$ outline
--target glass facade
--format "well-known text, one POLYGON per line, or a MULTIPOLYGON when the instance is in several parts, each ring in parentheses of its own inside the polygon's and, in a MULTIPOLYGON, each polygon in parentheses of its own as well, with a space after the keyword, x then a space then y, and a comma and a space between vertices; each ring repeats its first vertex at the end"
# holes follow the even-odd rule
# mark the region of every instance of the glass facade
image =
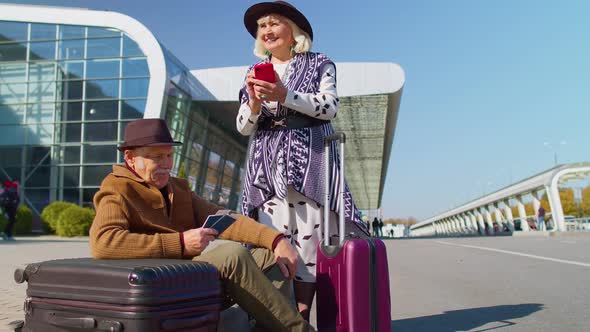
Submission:
MULTIPOLYGON (((84 206, 91 206, 93 196, 105 175, 109 173, 113 163, 122 162, 122 153, 115 148, 122 141, 125 124, 135 119, 142 118, 145 110, 150 76, 146 57, 136 42, 122 31, 110 28, 4 21, 0 22, 0 180, 19 180, 22 199, 35 213, 40 213, 44 206, 55 200, 71 201, 84 206)), ((166 96, 161 116, 166 119, 175 139, 184 142, 183 146, 176 147, 174 175, 187 179, 195 191, 211 201, 233 209, 237 208, 240 189, 240 178, 245 160, 247 141, 216 122, 214 114, 194 100, 206 90, 175 57, 162 47, 166 60, 168 81, 164 92, 166 96)))
MULTIPOLYGON (((176 148, 173 175, 187 179, 195 192, 210 201, 222 206, 237 210, 241 191, 241 178, 246 160, 247 138, 238 134, 235 127, 226 127, 219 120, 219 116, 227 116, 208 107, 208 103, 203 103, 195 100, 207 94, 206 90, 181 62, 162 46, 165 55, 169 79, 166 91, 167 99, 165 117, 175 140, 182 141, 184 145, 176 148)), ((239 107, 236 101, 235 110, 239 107)))
POLYGON ((0 156, 0 179, 20 180, 23 201, 37 213, 52 200, 72 201, 82 205, 91 205, 93 196, 105 174, 109 172, 113 163, 121 159, 115 145, 121 140, 122 129, 128 121, 143 117, 150 75, 146 58, 134 41, 118 29, 51 24, 0 21, 0 156))

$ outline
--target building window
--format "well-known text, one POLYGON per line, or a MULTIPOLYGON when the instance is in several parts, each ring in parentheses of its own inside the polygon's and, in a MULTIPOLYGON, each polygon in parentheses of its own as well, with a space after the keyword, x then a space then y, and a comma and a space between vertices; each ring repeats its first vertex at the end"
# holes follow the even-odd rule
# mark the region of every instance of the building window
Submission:
POLYGON ((95 142, 104 141, 117 141, 117 122, 102 122, 98 123, 86 123, 85 126, 84 137, 84 141, 97 141, 95 142))
POLYGON ((56 40, 56 32, 57 28, 56 25, 50 24, 45 24, 31 23, 31 33, 30 40, 56 40))
POLYGON ((87 58, 104 58, 119 57, 121 44, 120 38, 100 38, 96 39, 87 39, 87 58))
POLYGON ((57 79, 70 80, 76 80, 84 78, 84 61, 62 61, 58 63, 58 72, 57 79))
POLYGON ((27 40, 27 24, 25 23, 18 22, 0 21, 0 31, 2 32, 0 35, 0 42, 21 41, 27 40))
POLYGON ((87 101, 85 104, 85 120, 107 120, 111 119, 116 120, 118 117, 118 105, 120 103, 116 100, 107 100, 105 101, 87 101))
POLYGON ((72 39, 85 38, 85 32, 86 28, 82 26, 60 25, 59 28, 59 39, 72 39))
POLYGON ((26 43, 9 43, 7 44, 0 44, 0 61, 4 62, 13 61, 25 61, 27 53, 27 47, 26 43))
POLYGON ((148 65, 146 59, 140 58, 131 58, 127 59, 123 59, 122 64, 122 69, 123 77, 148 77, 149 73, 148 65))
POLYGON ((120 60, 116 59, 99 59, 95 60, 91 60, 87 61, 86 74, 86 78, 110 78, 119 77, 120 68, 120 60))
POLYGON ((84 145, 84 163, 116 163, 117 153, 116 145, 84 145))
POLYGON ((50 200, 61 199, 81 204, 91 204, 92 198, 104 176, 111 171, 111 166, 120 156, 116 149, 117 142, 122 136, 122 130, 128 121, 143 117, 145 109, 150 76, 145 55, 134 41, 119 30, 110 28, 0 21, 0 130, 3 134, 0 143, 0 157, 10 152, 10 158, 2 158, 0 162, 4 172, 0 172, 0 179, 11 178, 28 184, 23 189, 23 199, 32 202, 32 207, 42 209, 50 200), (42 149, 47 157, 42 166, 35 165, 40 161, 33 158, 22 164, 20 153, 36 151, 42 149), (124 84, 120 80, 124 77, 132 78, 124 84), (124 90, 124 99, 120 98, 120 90, 124 90), (21 179, 23 168, 27 175, 21 179))
POLYGON ((78 40, 60 40, 58 44, 58 58, 67 60, 70 59, 80 59, 84 58, 84 42, 83 38, 78 40))
POLYGON ((55 53, 56 45, 55 41, 51 41, 49 42, 35 42, 29 43, 29 60, 54 60, 56 55, 55 53))
POLYGON ((123 100, 122 102, 121 115, 121 119, 133 119, 142 118, 146 105, 146 99, 132 99, 130 100, 123 100))

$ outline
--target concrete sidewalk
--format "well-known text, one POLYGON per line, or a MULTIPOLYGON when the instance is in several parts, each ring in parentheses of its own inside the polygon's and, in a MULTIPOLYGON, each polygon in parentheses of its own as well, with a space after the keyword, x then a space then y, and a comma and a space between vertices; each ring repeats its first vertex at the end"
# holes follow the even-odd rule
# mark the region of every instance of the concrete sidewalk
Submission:
POLYGON ((26 283, 22 284, 17 284, 14 280, 13 276, 15 269, 22 267, 29 263, 37 262, 54 259, 84 257, 89 257, 90 253, 87 237, 75 238, 63 238, 55 236, 40 236, 36 237, 15 237, 16 241, 10 241, 0 240, 0 294, 2 294, 0 300, 0 330, 7 330, 6 324, 14 320, 24 320, 24 315, 22 310, 24 300, 26 296, 26 283))

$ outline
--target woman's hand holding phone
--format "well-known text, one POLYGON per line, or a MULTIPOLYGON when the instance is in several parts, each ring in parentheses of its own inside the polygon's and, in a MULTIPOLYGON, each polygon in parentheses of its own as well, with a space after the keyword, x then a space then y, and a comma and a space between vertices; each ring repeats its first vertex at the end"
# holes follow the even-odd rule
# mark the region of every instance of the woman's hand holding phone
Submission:
POLYGON ((262 63, 255 65, 253 69, 255 78, 259 80, 265 81, 270 83, 274 83, 276 82, 276 78, 273 64, 271 63, 262 63))
POLYGON ((257 67, 255 66, 252 71, 248 74, 247 81, 247 90, 250 96, 250 106, 252 111, 256 114, 255 110, 259 110, 260 105, 262 101, 275 101, 280 103, 284 102, 287 95, 287 90, 277 73, 273 69, 272 74, 274 77, 274 83, 259 79, 263 78, 270 80, 270 74, 267 72, 257 77, 256 72, 257 67), (258 108, 252 108, 252 106, 258 106, 258 108))
POLYGON ((246 86, 247 92, 249 96, 249 105, 250 109, 253 114, 259 114, 261 110, 261 105, 262 101, 256 93, 254 89, 255 82, 254 84, 253 80, 255 79, 254 77, 254 71, 252 70, 248 73, 246 81, 246 86))

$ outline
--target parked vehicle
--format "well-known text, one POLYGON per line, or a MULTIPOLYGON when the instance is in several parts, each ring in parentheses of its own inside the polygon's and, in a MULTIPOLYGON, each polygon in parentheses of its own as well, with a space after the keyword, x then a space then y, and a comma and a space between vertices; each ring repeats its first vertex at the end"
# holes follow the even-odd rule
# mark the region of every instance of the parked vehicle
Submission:
MULTIPOLYGON (((529 229, 532 230, 536 230, 537 228, 536 222, 534 218, 529 217, 526 220, 529 226, 529 229)), ((513 221, 515 228, 516 231, 521 231, 523 230, 522 223, 522 219, 520 218, 518 218, 513 221)))
POLYGON ((522 231, 521 219, 519 218, 515 219, 514 218, 513 222, 515 230, 516 231, 522 231))
MULTIPOLYGON (((565 223, 566 231, 590 231, 590 217, 577 218, 571 215, 565 215, 564 218, 565 223)), ((545 220, 545 224, 546 230, 552 230, 556 227, 552 217, 551 212, 547 212, 545 220)), ((534 217, 528 217, 527 220, 530 230, 537 230, 537 223, 534 217)), ((522 218, 517 218, 513 220, 514 226, 516 231, 522 231, 522 218)))
POLYGON ((577 224, 577 222, 575 222, 575 217, 573 216, 571 216, 567 215, 569 216, 564 216, 564 220, 566 229, 566 231, 575 231, 577 224))
POLYGON ((566 216, 564 217, 565 221, 566 231, 590 231, 590 218, 587 217, 577 218, 573 216, 566 216))

